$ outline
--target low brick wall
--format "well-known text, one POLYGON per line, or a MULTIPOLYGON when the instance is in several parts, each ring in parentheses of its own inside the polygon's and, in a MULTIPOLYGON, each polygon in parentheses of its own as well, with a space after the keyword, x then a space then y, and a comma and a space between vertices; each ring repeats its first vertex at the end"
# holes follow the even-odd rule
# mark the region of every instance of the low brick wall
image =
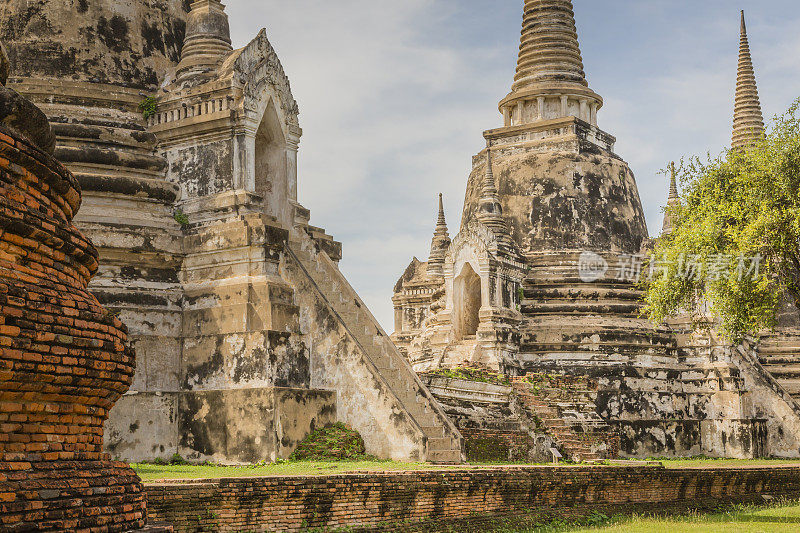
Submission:
POLYGON ((563 510, 567 514, 593 509, 608 511, 656 511, 670 509, 711 508, 723 503, 762 501, 765 494, 775 497, 800 497, 800 467, 671 469, 652 466, 621 467, 617 466, 532 466, 420 472, 349 474, 317 477, 311 476, 249 478, 163 482, 146 484, 149 521, 173 524, 176 532, 221 531, 302 531, 306 528, 368 527, 389 522, 462 519, 472 515, 487 517, 563 510))

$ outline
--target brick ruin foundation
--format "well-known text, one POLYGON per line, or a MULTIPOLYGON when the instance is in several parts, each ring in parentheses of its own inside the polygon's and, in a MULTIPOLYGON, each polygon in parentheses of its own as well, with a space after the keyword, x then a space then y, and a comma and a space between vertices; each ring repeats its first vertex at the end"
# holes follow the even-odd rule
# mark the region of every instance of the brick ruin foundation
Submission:
POLYGON ((609 516, 620 513, 679 513, 691 510, 718 511, 725 504, 761 503, 800 496, 800 467, 756 468, 706 468, 668 469, 653 465, 636 466, 498 467, 467 470, 455 469, 442 472, 382 472, 325 476, 305 476, 173 481, 146 484, 148 505, 153 517, 174 524, 176 533, 192 533, 204 527, 220 532, 259 530, 289 532, 343 530, 357 532, 389 531, 393 532, 482 531, 481 524, 497 518, 537 517, 541 519, 575 518, 601 512, 609 516))
MULTIPOLYGON (((86 287, 98 268, 98 252, 72 223, 82 201, 77 179, 52 156, 55 139, 43 113, 12 90, 2 86, 0 90, 0 329, 0 528, 4 531, 129 531, 145 526, 146 502, 138 476, 124 463, 112 461, 103 450, 103 425, 113 405, 130 386, 134 373, 134 355, 129 345, 126 328, 117 316, 104 309, 86 287)), ((4 55, 1 62, 7 76, 8 63, 4 55)))

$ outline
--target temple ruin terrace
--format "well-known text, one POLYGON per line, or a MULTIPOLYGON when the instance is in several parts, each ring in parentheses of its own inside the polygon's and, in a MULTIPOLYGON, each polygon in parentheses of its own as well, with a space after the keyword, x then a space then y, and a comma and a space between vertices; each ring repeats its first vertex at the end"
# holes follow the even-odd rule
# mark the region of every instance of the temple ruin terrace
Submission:
MULTIPOLYGON (((800 497, 800 467, 671 471, 650 458, 800 459, 800 314, 792 304, 782 309, 776 329, 733 343, 720 333, 720 316, 682 312, 657 325, 643 315, 644 291, 635 274, 646 254, 677 226, 669 208, 656 235, 648 231, 636 177, 603 124, 603 101, 586 74, 572 0, 523 0, 519 51, 508 94, 498 94, 497 121, 477 136, 459 221, 436 189, 429 256, 396 266, 401 276, 392 289, 394 332, 386 332, 339 266, 348 249, 313 219, 301 196, 303 144, 302 109, 266 28, 236 46, 226 5, 218 0, 0 0, 0 440, 0 531, 298 531, 388 527, 394 522, 462 521, 471 516, 502 516, 515 509, 658 510, 800 497), (304 474, 144 483, 127 463, 199 465, 221 469, 283 464, 308 442, 333 429, 352 432, 364 461, 387 461, 385 471, 304 474), (410 471, 390 471, 397 463, 411 464, 410 471), (576 491, 563 484, 569 468, 576 491)), ((730 154, 743 153, 767 132, 757 85, 757 66, 742 11, 730 154)), ((676 167, 670 165, 668 207, 681 203, 676 167)))

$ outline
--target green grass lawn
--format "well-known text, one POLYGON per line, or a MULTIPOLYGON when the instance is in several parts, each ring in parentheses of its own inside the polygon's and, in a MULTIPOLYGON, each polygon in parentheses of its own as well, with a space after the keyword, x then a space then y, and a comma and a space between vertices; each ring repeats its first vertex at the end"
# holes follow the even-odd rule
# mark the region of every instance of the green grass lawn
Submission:
POLYGON ((627 518, 611 519, 614 524, 607 527, 562 529, 564 531, 591 533, 713 533, 797 533, 800 529, 800 504, 794 503, 764 508, 745 506, 735 507, 727 512, 716 514, 697 515, 669 518, 627 518))
MULTIPOLYGON (((357 460, 353 461, 308 461, 286 462, 264 465, 242 466, 152 464, 148 463, 132 464, 134 469, 144 481, 151 481, 175 479, 192 479, 234 477, 247 477, 297 475, 320 475, 361 472, 437 470, 460 468, 484 468, 504 466, 525 466, 520 465, 478 463, 455 466, 434 465, 427 463, 413 463, 375 460, 357 460)), ((800 460, 739 460, 683 459, 681 460, 660 460, 666 468, 762 466, 800 466, 800 460)))
POLYGON ((748 459, 744 460, 736 459, 717 459, 691 458, 689 459, 657 459, 667 468, 692 468, 715 467, 731 467, 754 466, 800 466, 800 459, 748 459))
MULTIPOLYGON (((505 466, 525 466, 521 465, 490 463, 477 463, 453 466, 374 460, 358 460, 354 461, 312 461, 282 462, 265 465, 241 466, 152 464, 148 463, 132 464, 134 469, 144 481, 152 481, 170 479, 191 479, 233 477, 248 477, 294 475, 319 475, 361 472, 437 470, 460 468, 483 468, 505 466)), ((751 460, 682 459, 668 460, 659 459, 666 468, 738 467, 743 466, 800 466, 800 460, 761 459, 751 460)))
POLYGON ((151 481, 175 479, 192 479, 238 477, 280 476, 303 475, 323 475, 358 472, 407 471, 444 469, 454 467, 433 465, 425 463, 410 463, 387 461, 364 461, 343 461, 333 462, 311 461, 283 462, 265 465, 243 466, 194 465, 162 465, 145 463, 133 464, 133 468, 144 481, 151 481))
POLYGON ((570 524, 562 520, 542 521, 533 517, 516 519, 501 519, 481 524, 471 524, 468 519, 464 524, 431 528, 431 530, 446 533, 634 533, 793 533, 800 531, 800 503, 794 501, 762 506, 737 505, 717 513, 707 514, 695 513, 670 517, 632 516, 620 516, 608 517, 598 512, 570 524))

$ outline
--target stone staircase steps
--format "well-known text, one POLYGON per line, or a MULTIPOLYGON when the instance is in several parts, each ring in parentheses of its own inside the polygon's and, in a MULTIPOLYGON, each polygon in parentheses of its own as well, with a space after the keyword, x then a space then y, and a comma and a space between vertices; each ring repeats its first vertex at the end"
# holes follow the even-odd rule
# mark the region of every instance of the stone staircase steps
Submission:
POLYGON ((427 460, 438 463, 462 463, 461 436, 430 394, 425 389, 414 372, 386 335, 330 259, 324 253, 318 251, 312 239, 299 230, 294 230, 289 243, 292 252, 320 289, 321 293, 344 323, 348 330, 365 352, 382 380, 388 385, 394 395, 421 429, 427 440, 427 460))
POLYGON ((784 379, 780 377, 776 376, 778 383, 791 395, 796 399, 800 399, 800 379, 784 379))
POLYGON ((579 461, 603 459, 615 455, 619 445, 619 438, 608 424, 597 415, 588 384, 581 381, 570 385, 545 385, 544 381, 532 383, 523 377, 514 379, 513 388, 524 409, 541 423, 542 427, 554 440, 568 459, 579 461))
POLYGON ((766 371, 770 373, 784 390, 795 400, 800 402, 800 335, 794 330, 780 331, 765 335, 760 338, 757 347, 759 360, 766 371))
POLYGON ((800 378, 800 364, 787 364, 783 365, 770 363, 766 364, 762 363, 765 369, 769 370, 775 377, 781 377, 788 378, 795 377, 800 378))
POLYGON ((625 300, 641 302, 642 291, 620 287, 582 284, 578 285, 561 284, 557 285, 549 285, 545 283, 529 283, 524 285, 524 299, 538 301, 552 301, 553 299, 576 300, 589 296, 599 300, 625 300))

